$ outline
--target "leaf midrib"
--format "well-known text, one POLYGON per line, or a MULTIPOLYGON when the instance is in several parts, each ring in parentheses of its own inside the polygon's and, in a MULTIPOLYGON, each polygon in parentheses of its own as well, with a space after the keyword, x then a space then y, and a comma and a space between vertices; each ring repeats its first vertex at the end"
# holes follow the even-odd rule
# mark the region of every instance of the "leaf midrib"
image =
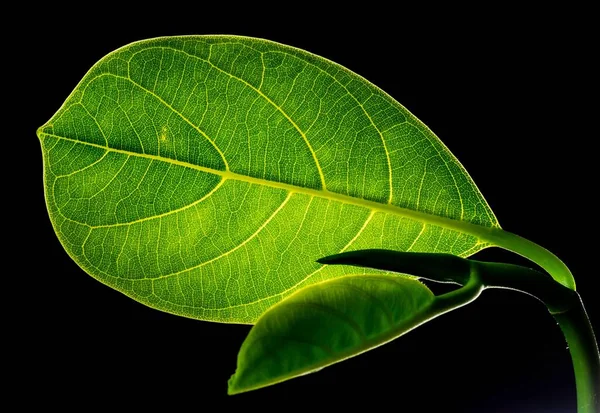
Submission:
POLYGON ((146 154, 108 147, 103 145, 78 140, 44 132, 45 125, 38 130, 38 136, 41 140, 46 137, 54 138, 101 149, 107 151, 168 163, 219 176, 223 179, 228 179, 285 190, 289 192, 308 195, 352 205, 366 208, 372 211, 387 213, 403 217, 472 235, 485 242, 492 242, 494 232, 501 229, 497 227, 489 227, 436 215, 390 204, 386 204, 342 194, 325 189, 314 189, 286 183, 259 178, 237 173, 230 170, 219 170, 152 154, 146 154))

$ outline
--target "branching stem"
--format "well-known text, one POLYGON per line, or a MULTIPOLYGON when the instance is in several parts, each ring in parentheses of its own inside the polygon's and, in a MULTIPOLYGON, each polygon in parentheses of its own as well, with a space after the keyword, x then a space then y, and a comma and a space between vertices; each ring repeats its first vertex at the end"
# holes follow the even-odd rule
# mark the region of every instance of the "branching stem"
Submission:
POLYGON ((575 377, 577 396, 577 413, 600 413, 600 354, 595 336, 583 303, 578 293, 556 282, 545 274, 519 266, 493 263, 483 263, 472 260, 472 264, 478 268, 479 278, 483 284, 484 288, 507 288, 519 291, 534 296, 544 303, 559 325, 566 339, 571 356, 575 377))

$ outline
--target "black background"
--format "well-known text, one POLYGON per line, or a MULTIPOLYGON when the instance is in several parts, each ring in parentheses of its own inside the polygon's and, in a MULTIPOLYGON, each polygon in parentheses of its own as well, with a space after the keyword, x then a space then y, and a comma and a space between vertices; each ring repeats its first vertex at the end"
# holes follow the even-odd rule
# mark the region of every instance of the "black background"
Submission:
MULTIPOLYGON (((237 352, 250 327, 210 323, 181 318, 150 309, 93 280, 72 262, 56 239, 44 205, 41 151, 34 131, 55 112, 91 66, 110 51, 134 41, 164 35, 203 34, 233 34, 260 37, 299 47, 344 65, 385 90, 432 129, 464 165, 488 201, 504 229, 515 232, 550 249, 571 268, 593 323, 600 319, 596 298, 593 241, 590 235, 595 229, 597 174, 592 145, 597 139, 597 87, 587 10, 478 12, 458 20, 442 13, 433 20, 430 11, 362 10, 351 16, 323 14, 323 10, 270 16, 259 10, 238 11, 234 20, 221 10, 179 8, 171 15, 166 5, 136 18, 100 8, 88 12, 45 10, 26 22, 34 37, 16 36, 25 59, 32 59, 15 76, 28 75, 24 84, 28 119, 20 124, 17 140, 24 143, 26 166, 19 176, 26 181, 29 228, 34 235, 27 246, 36 252, 27 258, 27 272, 22 275, 30 300, 21 307, 34 312, 24 328, 33 338, 24 373, 17 384, 43 398, 49 406, 78 407, 85 412, 98 403, 125 404, 135 408, 165 406, 165 411, 179 411, 185 407, 206 411, 236 407, 281 410, 291 407, 350 406, 411 412, 430 411, 484 412, 573 412, 575 404, 575 389, 568 350, 559 328, 541 304, 531 297, 505 290, 488 290, 471 305, 439 318, 382 347, 313 374, 258 391, 232 397, 226 396, 226 380, 234 372, 237 352)), ((499 250, 485 250, 475 258, 522 263, 520 258, 499 250)))

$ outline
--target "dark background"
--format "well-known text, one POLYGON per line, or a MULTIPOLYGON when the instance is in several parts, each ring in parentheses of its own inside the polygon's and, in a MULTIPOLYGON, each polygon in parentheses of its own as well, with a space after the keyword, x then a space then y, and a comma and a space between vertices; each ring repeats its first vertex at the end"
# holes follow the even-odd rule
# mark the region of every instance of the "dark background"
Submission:
MULTIPOLYGON (((495 212, 503 228, 523 236, 553 251, 570 267, 595 327, 600 319, 596 293, 593 242, 597 171, 591 145, 598 139, 597 68, 592 61, 592 43, 587 10, 489 11, 456 20, 442 13, 434 20, 428 11, 417 13, 380 9, 359 11, 353 16, 323 15, 321 9, 295 18, 270 16, 258 10, 237 12, 237 20, 224 13, 180 8, 171 16, 164 7, 144 16, 131 17, 98 8, 90 12, 43 10, 27 23, 35 36, 16 36, 30 61, 16 75, 26 74, 28 120, 20 126, 18 140, 25 143, 26 182, 34 255, 27 258, 26 288, 33 297, 25 307, 34 312, 26 327, 31 351, 17 385, 32 390, 50 406, 77 407, 84 412, 97 403, 126 404, 135 408, 166 406, 165 411, 226 409, 235 407, 284 410, 290 407, 350 406, 411 412, 430 411, 482 412, 575 412, 575 389, 569 354, 558 326, 542 305, 531 297, 507 290, 488 290, 471 305, 439 318, 382 347, 313 374, 258 391, 232 397, 226 396, 226 382, 235 369, 237 351, 250 327, 195 321, 165 314, 139 304, 87 276, 66 254, 53 233, 44 204, 41 154, 35 132, 55 112, 91 66, 109 52, 133 41, 164 35, 197 34, 233 34, 260 37, 299 47, 344 65, 385 90, 431 128, 465 166, 495 212)), ((521 263, 520 257, 495 249, 476 254, 476 258, 521 263)))

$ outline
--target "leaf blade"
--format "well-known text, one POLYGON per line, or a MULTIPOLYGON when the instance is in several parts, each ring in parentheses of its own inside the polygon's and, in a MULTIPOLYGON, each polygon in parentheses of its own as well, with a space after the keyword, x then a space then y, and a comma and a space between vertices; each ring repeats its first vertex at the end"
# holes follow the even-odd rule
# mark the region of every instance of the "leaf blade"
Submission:
POLYGON ((236 372, 229 381, 229 394, 235 394, 260 388, 306 374, 354 356, 383 344, 407 332, 427 319, 435 300, 434 295, 419 281, 403 277, 370 275, 350 275, 306 287, 268 310, 257 322, 242 345, 239 354, 236 372))
POLYGON ((368 248, 447 252, 466 256, 488 245, 475 235, 465 235, 464 225, 496 228, 497 223, 485 201, 460 164, 425 126, 386 94, 349 70, 307 52, 262 40, 221 36, 154 38, 115 51, 95 65, 50 122, 38 131, 44 151, 46 197, 52 223, 68 253, 92 276, 150 306, 190 317, 219 321, 252 323, 267 307, 306 284, 347 274, 349 270, 324 268, 309 262, 347 249, 368 248), (293 198, 262 231, 219 263, 210 260, 239 245, 258 229, 289 194, 293 198), (124 169, 109 172, 118 164, 105 162, 120 156, 124 169), (317 235, 321 243, 317 246, 301 242, 317 235), (281 249, 275 241, 280 233, 288 234, 281 249), (61 179, 83 168, 80 178, 61 179), (298 263, 297 253, 304 255, 308 263, 298 263), (99 194, 93 199, 84 191, 92 189, 99 194), (417 162, 425 155, 438 161, 417 162), (93 163, 103 168, 95 173, 93 163))

